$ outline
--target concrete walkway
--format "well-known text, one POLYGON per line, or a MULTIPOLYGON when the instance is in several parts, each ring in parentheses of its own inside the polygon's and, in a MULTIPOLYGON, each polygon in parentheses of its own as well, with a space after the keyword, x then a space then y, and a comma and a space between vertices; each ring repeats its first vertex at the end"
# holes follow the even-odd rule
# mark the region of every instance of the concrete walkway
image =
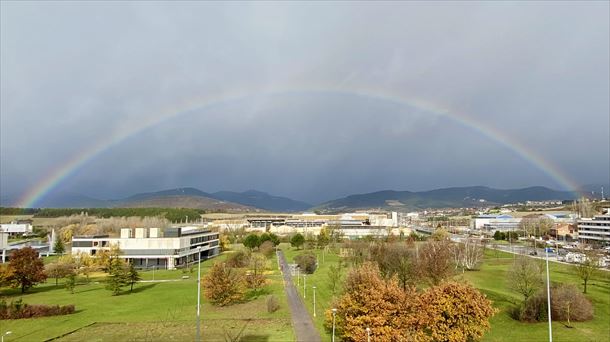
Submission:
POLYGON ((302 301, 301 297, 298 293, 292 281, 292 278, 284 255, 282 251, 278 251, 278 257, 280 264, 280 268, 282 272, 284 280, 284 286, 287 296, 292 318, 292 323, 296 336, 297 341, 306 342, 317 342, 321 341, 320 335, 316 329, 310 316, 302 301))

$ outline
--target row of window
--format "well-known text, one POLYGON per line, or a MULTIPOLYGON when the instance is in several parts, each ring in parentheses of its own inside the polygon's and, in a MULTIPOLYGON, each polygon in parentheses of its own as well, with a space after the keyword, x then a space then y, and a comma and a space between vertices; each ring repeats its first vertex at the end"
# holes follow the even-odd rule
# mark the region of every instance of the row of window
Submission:
POLYGON ((190 239, 190 244, 192 245, 207 241, 213 240, 217 240, 219 237, 219 235, 217 234, 213 234, 209 235, 193 238, 190 239))

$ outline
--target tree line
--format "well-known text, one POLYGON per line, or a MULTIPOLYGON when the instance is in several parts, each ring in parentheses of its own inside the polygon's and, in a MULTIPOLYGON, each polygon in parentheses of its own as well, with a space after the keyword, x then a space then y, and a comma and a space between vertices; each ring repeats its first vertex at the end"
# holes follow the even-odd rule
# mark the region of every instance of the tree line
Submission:
POLYGON ((101 218, 120 217, 163 217, 172 222, 191 220, 189 221, 198 220, 202 214, 206 213, 206 210, 183 208, 87 208, 83 209, 75 208, 46 208, 38 210, 34 213, 34 217, 55 218, 65 216, 79 215, 83 213, 101 218))

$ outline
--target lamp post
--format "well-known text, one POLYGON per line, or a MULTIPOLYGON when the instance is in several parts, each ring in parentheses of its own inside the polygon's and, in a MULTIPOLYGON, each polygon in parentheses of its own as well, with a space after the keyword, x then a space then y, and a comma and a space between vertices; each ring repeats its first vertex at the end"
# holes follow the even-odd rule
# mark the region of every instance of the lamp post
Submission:
POLYGON ((551 342, 552 342, 552 327, 551 320, 552 322, 551 313, 550 283, 549 269, 548 258, 548 250, 549 249, 545 248, 546 254, 546 277, 547 279, 546 283, 547 287, 547 296, 548 318, 549 340, 551 342))
POLYGON ((303 295, 305 299, 306 297, 306 274, 304 274, 303 277, 304 281, 303 288, 303 295))
POLYGON ((9 335, 13 332, 11 331, 7 331, 3 334, 2 334, 1 338, 1 342, 4 342, 4 336, 9 335))
POLYGON ((200 259, 201 255, 201 247, 198 247, 197 252, 198 269, 197 288, 197 323, 196 342, 200 342, 201 341, 200 320, 200 303, 201 289, 200 285, 201 279, 201 263, 200 259))
POLYGON ((334 308, 332 310, 333 319, 332 326, 332 342, 335 342, 335 318, 337 310, 338 309, 334 308))
POLYGON ((316 294, 315 289, 316 291, 316 286, 312 286, 313 292, 313 317, 316 317, 316 294))
POLYGON ((367 342, 370 342, 370 331, 371 331, 370 327, 368 327, 366 328, 367 336, 367 342))

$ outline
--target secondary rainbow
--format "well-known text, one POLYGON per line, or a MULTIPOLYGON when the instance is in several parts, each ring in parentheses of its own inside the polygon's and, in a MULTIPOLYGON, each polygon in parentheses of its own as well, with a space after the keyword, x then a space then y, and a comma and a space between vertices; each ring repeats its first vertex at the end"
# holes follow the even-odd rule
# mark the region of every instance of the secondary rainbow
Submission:
POLYGON ((35 207, 37 202, 90 161, 107 150, 144 131, 176 117, 218 105, 260 96, 279 96, 289 94, 341 94, 376 99, 414 108, 433 114, 449 118, 475 131, 489 139, 509 149, 542 171, 567 190, 575 191, 579 188, 573 181, 558 168, 533 150, 517 140, 512 138, 501 131, 471 118, 466 114, 451 110, 441 105, 390 92, 392 91, 353 87, 348 89, 327 87, 313 87, 311 88, 297 88, 277 90, 255 91, 238 91, 199 97, 162 110, 137 126, 125 128, 114 133, 83 150, 68 161, 60 165, 27 191, 17 204, 18 207, 35 207))

